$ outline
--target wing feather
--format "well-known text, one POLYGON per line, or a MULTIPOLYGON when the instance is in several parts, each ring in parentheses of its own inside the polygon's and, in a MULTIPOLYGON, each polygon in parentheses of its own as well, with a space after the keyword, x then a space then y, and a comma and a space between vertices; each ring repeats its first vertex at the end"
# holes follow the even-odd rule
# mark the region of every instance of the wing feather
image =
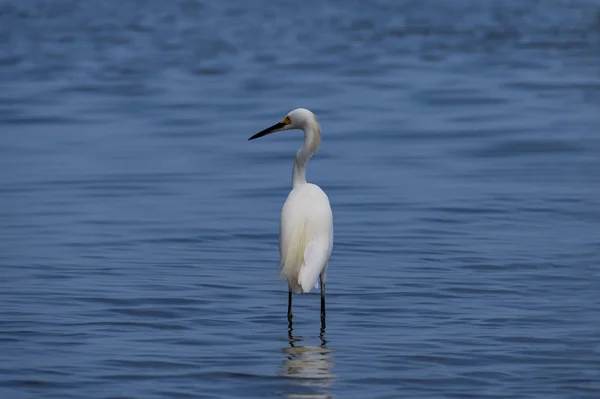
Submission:
POLYGON ((318 288, 317 282, 319 276, 324 269, 327 263, 329 255, 328 250, 328 244, 327 239, 319 238, 308 243, 304 253, 304 264, 301 269, 298 277, 298 281, 304 293, 310 292, 313 287, 318 288))

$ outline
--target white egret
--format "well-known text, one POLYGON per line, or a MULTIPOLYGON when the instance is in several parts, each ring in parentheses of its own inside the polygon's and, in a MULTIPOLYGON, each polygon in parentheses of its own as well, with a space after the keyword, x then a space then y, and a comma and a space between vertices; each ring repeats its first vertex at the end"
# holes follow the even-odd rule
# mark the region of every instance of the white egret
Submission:
POLYGON ((321 323, 325 326, 325 287, 327 267, 333 245, 333 217, 328 197, 321 188, 306 181, 306 164, 319 147, 321 136, 320 126, 314 114, 307 109, 299 108, 292 111, 281 121, 249 138, 251 140, 279 131, 299 129, 304 131, 304 143, 297 153, 294 162, 292 176, 292 189, 283 205, 280 222, 279 241, 281 274, 288 284, 288 321, 292 322, 292 293, 308 293, 313 287, 318 288, 317 278, 320 278, 321 307, 321 323))

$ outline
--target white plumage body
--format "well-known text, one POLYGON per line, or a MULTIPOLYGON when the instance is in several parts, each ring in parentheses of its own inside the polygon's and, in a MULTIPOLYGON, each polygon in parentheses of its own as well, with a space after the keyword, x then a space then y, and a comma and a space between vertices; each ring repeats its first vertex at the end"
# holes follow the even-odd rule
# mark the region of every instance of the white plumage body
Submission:
POLYGON ((290 193, 282 209, 279 236, 281 275, 288 283, 294 293, 306 293, 316 286, 318 277, 325 281, 327 265, 333 246, 333 217, 328 197, 318 186, 310 183, 297 184, 290 193))

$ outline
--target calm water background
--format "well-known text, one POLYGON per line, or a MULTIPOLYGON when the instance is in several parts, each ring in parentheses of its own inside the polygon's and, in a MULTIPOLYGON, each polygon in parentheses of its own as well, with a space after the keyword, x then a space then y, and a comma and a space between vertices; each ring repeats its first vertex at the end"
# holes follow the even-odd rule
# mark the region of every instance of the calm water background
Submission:
POLYGON ((58 1, 0 0, 0 398, 397 398, 402 397, 599 398, 600 389, 600 2, 583 0, 335 1, 58 1), (316 293, 295 298, 295 323, 289 340, 286 316, 286 287, 277 277, 279 212, 289 189, 293 156, 302 139, 300 132, 287 132, 250 143, 247 138, 301 105, 315 111, 323 128, 322 148, 309 165, 308 176, 329 194, 335 217, 335 246, 329 269, 328 322, 324 340, 319 338, 319 299, 316 293))

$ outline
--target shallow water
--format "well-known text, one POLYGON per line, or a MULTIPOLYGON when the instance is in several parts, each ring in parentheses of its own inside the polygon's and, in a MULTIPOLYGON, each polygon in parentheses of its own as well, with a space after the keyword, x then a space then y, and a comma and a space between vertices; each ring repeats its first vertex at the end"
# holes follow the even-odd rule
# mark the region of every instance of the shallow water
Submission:
POLYGON ((600 226, 600 5, 593 1, 470 0, 308 2, 102 1, 0 1, 0 333, 0 398, 242 398, 396 398, 400 397, 593 398, 600 397, 600 226), (308 178, 327 191, 334 211, 335 245, 328 273, 328 316, 325 334, 320 336, 318 293, 296 297, 294 326, 289 336, 286 314, 287 287, 277 278, 279 212, 289 188, 292 160, 302 135, 291 131, 248 143, 247 138, 301 105, 315 111, 323 128, 322 147, 309 165, 308 178))

